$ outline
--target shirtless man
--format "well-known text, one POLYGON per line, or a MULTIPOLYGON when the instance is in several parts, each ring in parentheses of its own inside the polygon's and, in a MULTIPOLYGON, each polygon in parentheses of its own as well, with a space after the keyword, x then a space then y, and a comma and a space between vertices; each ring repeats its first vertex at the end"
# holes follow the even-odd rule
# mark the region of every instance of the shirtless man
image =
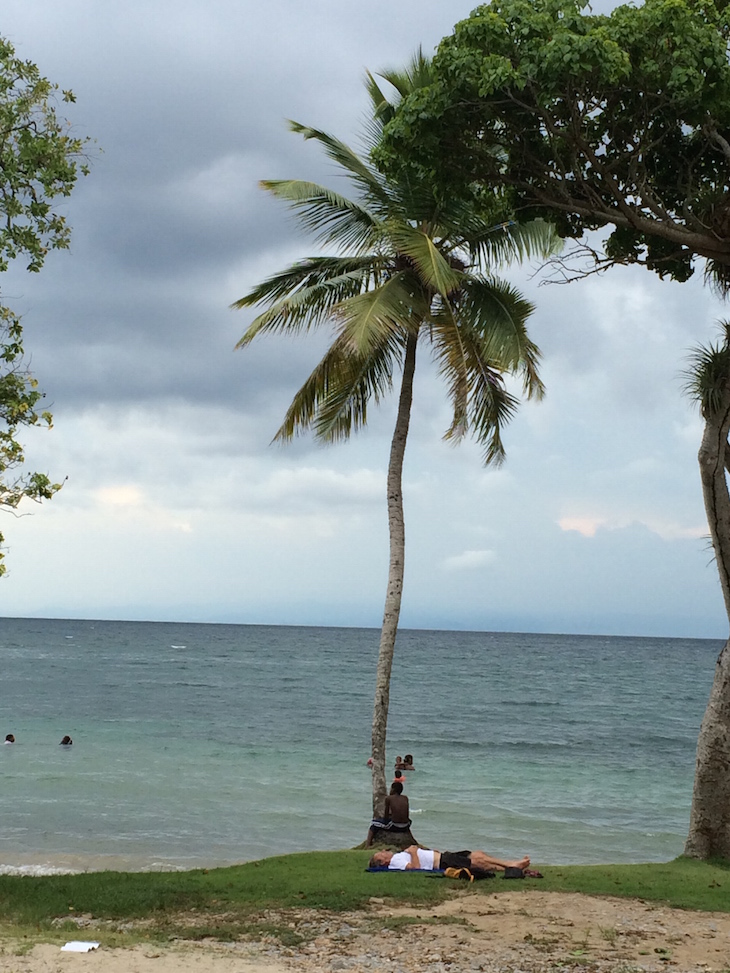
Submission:
POLYGON ((390 792, 385 801, 384 818, 373 818, 365 843, 365 847, 371 847, 374 842, 376 831, 402 832, 410 829, 411 822, 409 814, 409 802, 407 796, 403 794, 403 783, 397 780, 391 786, 390 792))
POLYGON ((449 852, 420 848, 416 845, 411 845, 402 852, 380 851, 375 853, 370 860, 370 867, 387 866, 389 870, 436 870, 450 868, 476 868, 491 871, 502 871, 508 868, 528 869, 530 864, 530 858, 526 856, 519 860, 511 861, 504 861, 493 857, 480 850, 472 851, 449 852))

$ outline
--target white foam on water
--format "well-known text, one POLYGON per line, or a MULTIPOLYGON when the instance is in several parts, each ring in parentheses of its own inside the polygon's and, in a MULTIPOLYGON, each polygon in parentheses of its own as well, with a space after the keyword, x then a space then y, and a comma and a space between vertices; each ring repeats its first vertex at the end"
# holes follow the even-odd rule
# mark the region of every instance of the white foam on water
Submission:
POLYGON ((45 864, 9 865, 0 863, 0 875, 26 876, 37 877, 43 876, 69 874, 80 874, 80 870, 74 868, 45 864))

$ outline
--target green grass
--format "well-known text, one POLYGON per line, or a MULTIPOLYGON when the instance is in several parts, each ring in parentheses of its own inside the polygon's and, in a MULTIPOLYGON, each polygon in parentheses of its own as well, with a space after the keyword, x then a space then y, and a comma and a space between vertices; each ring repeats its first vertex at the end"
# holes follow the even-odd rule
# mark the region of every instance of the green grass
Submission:
MULTIPOLYGON (((574 891, 594 895, 610 895, 662 902, 674 907, 689 909, 730 912, 730 863, 720 862, 708 863, 685 858, 679 858, 671 862, 629 865, 571 866, 544 867, 545 880, 539 882, 540 887, 556 891, 574 891)), ((539 883, 530 881, 531 887, 539 883)))
POLYGON ((128 934, 140 938, 207 938, 232 939, 267 935, 294 943, 303 935, 287 921, 287 910, 357 911, 368 906, 372 897, 388 902, 428 907, 464 890, 476 894, 535 889, 638 898, 683 908, 730 912, 730 864, 708 863, 681 858, 665 864, 578 866, 540 866, 544 879, 506 881, 500 878, 470 884, 413 873, 365 873, 369 852, 345 851, 288 855, 228 868, 177 873, 126 873, 102 872, 68 876, 25 877, 0 875, 0 914, 9 930, 26 937, 45 932, 59 938, 88 938, 88 934, 65 922, 61 929, 51 923, 64 917, 86 915, 113 925, 95 927, 94 937, 117 943, 128 934), (124 923, 146 922, 125 932, 124 923))

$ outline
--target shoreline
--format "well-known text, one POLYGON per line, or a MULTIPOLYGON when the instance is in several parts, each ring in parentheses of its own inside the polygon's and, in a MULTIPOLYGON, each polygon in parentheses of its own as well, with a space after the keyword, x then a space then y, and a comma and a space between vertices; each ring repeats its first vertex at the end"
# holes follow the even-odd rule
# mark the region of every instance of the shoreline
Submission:
MULTIPOLYGON (((71 854, 41 855, 6 855, 0 855, 0 876, 37 877, 113 872, 136 874, 183 874, 187 872, 202 871, 206 872, 221 869, 231 868, 282 856, 278 855, 263 854, 244 859, 221 861, 198 861, 184 864, 167 861, 150 860, 146 858, 133 859, 117 855, 83 855, 71 854)), ((643 859, 632 862, 608 862, 540 863, 540 868, 582 867, 610 867, 614 865, 660 865, 666 862, 658 860, 643 859)), ((345 853, 361 850, 359 845, 350 848, 332 849, 305 849, 299 852, 284 852, 284 856, 291 854, 316 854, 333 850, 345 853)))
POLYGON ((0 875, 38 877, 58 875, 77 875, 92 872, 102 872, 106 871, 150 873, 157 872, 180 872, 202 868, 227 867, 221 864, 209 865, 198 864, 182 865, 165 862, 158 862, 140 859, 137 863, 126 857, 115 855, 93 855, 85 856, 73 854, 65 855, 61 854, 47 855, 38 854, 14 855, 2 854, 0 858, 0 875))

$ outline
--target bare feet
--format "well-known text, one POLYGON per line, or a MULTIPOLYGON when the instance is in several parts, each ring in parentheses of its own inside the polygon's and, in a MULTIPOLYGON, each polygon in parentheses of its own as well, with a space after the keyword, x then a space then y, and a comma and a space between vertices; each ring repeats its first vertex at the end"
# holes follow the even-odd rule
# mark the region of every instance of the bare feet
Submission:
POLYGON ((528 868, 530 864, 530 857, 526 856, 520 860, 510 863, 511 867, 514 867, 522 869, 528 868))

